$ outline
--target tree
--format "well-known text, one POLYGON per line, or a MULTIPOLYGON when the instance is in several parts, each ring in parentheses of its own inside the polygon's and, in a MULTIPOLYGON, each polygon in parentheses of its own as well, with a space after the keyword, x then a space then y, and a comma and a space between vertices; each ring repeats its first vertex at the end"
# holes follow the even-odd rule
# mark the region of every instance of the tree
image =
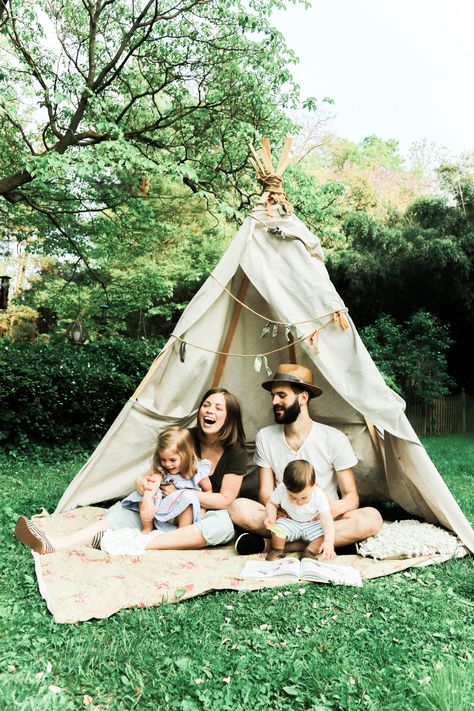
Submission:
POLYGON ((456 380, 469 389, 474 388, 474 377, 469 363, 474 341, 474 183, 464 180, 461 193, 457 188, 452 195, 421 198, 411 205, 402 218, 390 226, 369 218, 364 212, 357 212, 348 216, 343 224, 348 246, 328 255, 327 264, 333 282, 350 308, 355 320, 360 327, 372 324, 381 313, 390 314, 399 322, 406 321, 418 310, 428 311, 449 326, 454 343, 449 352, 449 367, 456 380))
POLYGON ((452 343, 447 328, 434 316, 425 311, 417 311, 401 327, 392 316, 384 314, 378 317, 375 323, 361 330, 361 336, 376 363, 389 385, 395 389, 405 398, 411 401, 421 401, 428 402, 435 398, 448 394, 454 382, 447 372, 447 363, 446 352, 452 343))
POLYGON ((3 7, 2 66, 0 73, 0 137, 7 148, 0 157, 0 194, 9 203, 2 208, 7 224, 35 223, 49 253, 75 253, 94 274, 88 259, 88 238, 94 214, 103 214, 130 200, 143 200, 149 194, 149 186, 163 176, 172 177, 194 193, 220 197, 233 186, 238 203, 249 202, 248 191, 236 189, 236 178, 247 168, 248 142, 266 131, 279 141, 290 123, 280 109, 294 105, 298 94, 287 67, 295 59, 267 18, 281 0, 228 0, 178 0, 173 4, 162 0, 40 0, 35 5, 13 0, 3 7))

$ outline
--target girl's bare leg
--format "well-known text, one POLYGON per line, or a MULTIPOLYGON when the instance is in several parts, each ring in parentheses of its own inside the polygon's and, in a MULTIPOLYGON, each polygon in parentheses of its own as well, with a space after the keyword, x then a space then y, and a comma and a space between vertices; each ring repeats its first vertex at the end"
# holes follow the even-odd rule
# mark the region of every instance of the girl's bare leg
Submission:
POLYGON ((145 490, 142 501, 141 501, 139 506, 140 518, 142 526, 142 531, 144 534, 149 533, 154 530, 154 523, 155 505, 154 494, 150 490, 145 490))
POLYGON ((179 514, 177 518, 178 522, 178 527, 183 528, 184 526, 188 526, 193 524, 193 510, 191 505, 190 505, 179 514))

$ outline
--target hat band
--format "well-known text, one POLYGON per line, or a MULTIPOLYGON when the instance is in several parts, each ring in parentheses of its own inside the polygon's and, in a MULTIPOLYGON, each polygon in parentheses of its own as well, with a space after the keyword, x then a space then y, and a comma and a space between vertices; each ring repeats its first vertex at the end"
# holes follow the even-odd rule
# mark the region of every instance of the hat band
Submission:
POLYGON ((301 384, 302 385, 309 385, 313 387, 311 384, 301 380, 295 376, 291 375, 290 374, 286 375, 282 373, 278 373, 274 375, 273 380, 282 380, 289 381, 301 384))

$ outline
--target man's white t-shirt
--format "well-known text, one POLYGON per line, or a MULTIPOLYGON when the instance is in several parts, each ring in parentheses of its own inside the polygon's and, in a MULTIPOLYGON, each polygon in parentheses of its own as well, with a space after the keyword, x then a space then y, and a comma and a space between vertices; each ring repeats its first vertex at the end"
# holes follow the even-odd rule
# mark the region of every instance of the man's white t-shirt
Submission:
POLYGON ((310 500, 302 505, 298 505, 289 498, 288 491, 284 483, 279 483, 273 492, 270 501, 283 509, 287 512, 291 519, 297 522, 308 522, 312 520, 316 514, 329 511, 330 509, 327 497, 319 486, 314 486, 312 491, 310 500))
POLYGON ((270 467, 274 472, 277 484, 282 482, 284 469, 289 462, 300 459, 308 461, 314 466, 318 484, 327 496, 333 499, 338 499, 336 472, 350 468, 356 465, 358 460, 346 435, 335 428, 312 421, 313 426, 301 447, 296 451, 289 446, 284 435, 284 425, 275 424, 262 429, 257 433, 254 462, 258 467, 270 467))

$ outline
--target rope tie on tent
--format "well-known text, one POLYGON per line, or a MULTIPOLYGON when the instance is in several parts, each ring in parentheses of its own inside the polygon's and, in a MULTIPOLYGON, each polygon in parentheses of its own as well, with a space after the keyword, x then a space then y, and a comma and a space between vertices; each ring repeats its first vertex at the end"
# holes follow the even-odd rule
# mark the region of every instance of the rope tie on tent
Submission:
MULTIPOLYGON (((273 217, 273 207, 277 206, 282 214, 291 215, 294 211, 284 190, 283 183, 283 174, 290 162, 290 153, 293 137, 287 137, 276 167, 274 169, 269 140, 266 136, 262 142, 262 147, 258 151, 249 143, 251 154, 250 161, 255 170, 257 178, 263 187, 263 199, 261 203, 265 208, 268 216, 273 217)), ((265 226, 268 232, 284 239, 289 238, 301 241, 311 256, 323 261, 322 257, 311 250, 302 238, 296 235, 286 234, 278 227, 271 227, 263 221, 251 214, 250 216, 265 226)))
POLYGON ((333 317, 335 327, 339 327, 343 330, 347 330, 349 327, 349 323, 342 310, 339 310, 334 312, 333 317))
POLYGON ((297 235, 292 234, 284 232, 278 227, 272 227, 262 219, 250 213, 249 217, 262 225, 266 228, 268 233, 274 236, 280 237, 283 239, 297 240, 297 241, 301 242, 309 254, 313 257, 324 263, 324 258, 320 255, 310 249, 303 239, 297 235))
POLYGON ((283 174, 289 163, 289 155, 293 139, 289 136, 286 140, 276 168, 274 169, 270 147, 268 138, 264 138, 262 142, 262 146, 257 153, 252 144, 249 145, 252 156, 250 160, 255 170, 257 178, 263 186, 264 192, 268 194, 264 203, 268 215, 272 217, 272 207, 279 204, 287 214, 292 214, 293 209, 283 189, 283 174))

